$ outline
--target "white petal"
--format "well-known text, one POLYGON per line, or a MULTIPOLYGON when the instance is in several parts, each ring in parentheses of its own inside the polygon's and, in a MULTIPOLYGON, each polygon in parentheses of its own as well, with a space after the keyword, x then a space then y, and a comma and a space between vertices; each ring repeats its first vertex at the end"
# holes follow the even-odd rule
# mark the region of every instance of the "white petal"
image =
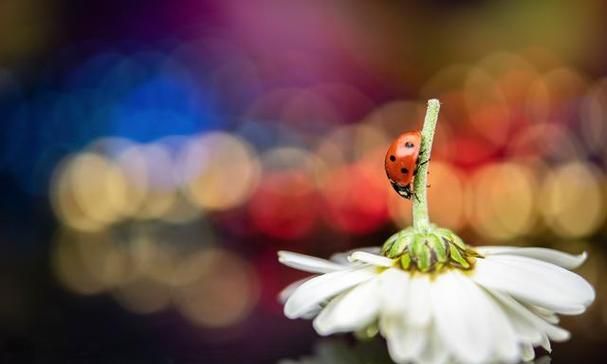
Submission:
POLYGON ((539 327, 531 321, 511 308, 504 304, 502 304, 502 307, 508 316, 512 326, 515 331, 518 338, 520 342, 529 343, 534 345, 538 345, 542 340, 543 335, 544 337, 544 331, 539 327))
POLYGON ((429 328, 427 333, 428 337, 427 344, 424 350, 419 357, 419 364, 444 364, 449 358, 449 354, 444 345, 441 339, 435 326, 434 325, 429 328))
POLYGON ((418 327, 423 327, 428 325, 432 317, 431 294, 431 284, 429 276, 426 273, 421 275, 416 275, 411 278, 409 289, 409 293, 407 301, 407 313, 406 322, 410 325, 418 327))
POLYGON ((402 323, 398 325, 394 325, 394 327, 386 336, 388 344, 388 349, 391 357, 397 362, 407 362, 412 361, 420 355, 426 346, 427 336, 427 329, 421 328, 415 328, 402 323))
POLYGON ((501 292, 493 291, 490 293, 502 304, 508 308, 513 315, 517 315, 520 319, 525 320, 535 326, 542 334, 546 334, 549 338, 555 341, 562 341, 567 340, 570 336, 569 332, 559 327, 550 324, 534 314, 525 307, 519 302, 507 294, 501 292))
POLYGON ((405 312, 406 314, 410 279, 409 273, 397 268, 389 268, 380 275, 380 286, 382 306, 382 314, 396 320, 404 322, 405 312))
POLYGON ((540 344, 546 351, 550 353, 552 351, 551 349, 551 345, 548 337, 546 336, 548 335, 543 335, 540 344))
POLYGON ((432 308, 434 313, 436 326, 442 341, 449 351, 454 354, 459 361, 467 363, 478 363, 487 362, 491 353, 491 327, 481 321, 487 319, 484 309, 480 307, 484 304, 479 298, 478 289, 468 282, 459 279, 453 271, 439 275, 431 286, 432 302, 432 308))
MULTIPOLYGON (((279 294, 279 300, 283 305, 297 288, 307 281, 318 276, 313 276, 303 279, 299 280, 292 283, 283 289, 279 294)), ((318 315, 322 308, 322 304, 318 304, 309 310, 304 314, 300 316, 300 318, 307 319, 311 319, 318 315)))
POLYGON ((521 357, 524 362, 528 362, 533 360, 535 358, 535 354, 533 346, 530 344, 522 344, 522 352, 521 357))
POLYGON ((321 312, 313 322, 314 327, 320 335, 328 335, 340 332, 347 332, 359 330, 371 324, 376 318, 380 305, 380 301, 378 283, 378 279, 372 279, 353 288, 349 291, 332 300, 321 312))
POLYGON ((571 254, 552 249, 535 247, 522 247, 500 246, 484 246, 475 248, 482 256, 493 255, 512 255, 528 257, 540 260, 560 266, 567 269, 574 269, 583 264, 587 257, 587 253, 583 252, 582 254, 576 255, 571 254))
POLYGON ((296 281, 290 284, 282 290, 279 294, 279 301, 284 304, 297 288, 307 281, 314 277, 314 276, 296 281))
POLYGON ((367 252, 361 251, 354 251, 348 258, 349 261, 354 262, 361 262, 377 266, 384 267, 390 267, 394 266, 394 260, 380 255, 372 254, 367 252))
POLYGON ((304 271, 315 273, 328 273, 345 269, 348 267, 323 259, 287 251, 278 251, 279 262, 290 267, 304 271))
POLYGON ((522 303, 524 306, 532 312, 546 321, 552 324, 558 324, 560 321, 559 317, 553 312, 544 308, 535 305, 522 303))
POLYGON ((372 268, 360 269, 332 272, 313 278, 299 286, 288 299, 284 307, 284 313, 289 318, 297 318, 304 315, 326 300, 354 286, 373 278, 376 274, 373 267, 372 268))
POLYGON ((589 304, 593 301, 595 296, 593 288, 580 276, 555 265, 530 258, 505 255, 495 255, 476 260, 476 265, 472 275, 473 279, 480 284, 488 288, 506 292, 523 301, 543 307, 555 312, 566 314, 581 314, 589 304))
POLYGON ((347 265, 351 265, 351 262, 348 261, 348 258, 353 252, 358 251, 362 251, 367 252, 373 254, 379 255, 381 251, 381 248, 376 246, 372 246, 374 247, 367 247, 359 248, 352 250, 340 253, 333 254, 330 258, 330 260, 339 264, 347 265))
POLYGON ((501 361, 512 362, 518 358, 519 352, 516 335, 505 314, 493 299, 481 288, 461 272, 456 271, 443 274, 436 279, 436 283, 432 285, 432 305, 436 323, 441 339, 459 361, 469 363, 484 363, 495 357, 501 361))

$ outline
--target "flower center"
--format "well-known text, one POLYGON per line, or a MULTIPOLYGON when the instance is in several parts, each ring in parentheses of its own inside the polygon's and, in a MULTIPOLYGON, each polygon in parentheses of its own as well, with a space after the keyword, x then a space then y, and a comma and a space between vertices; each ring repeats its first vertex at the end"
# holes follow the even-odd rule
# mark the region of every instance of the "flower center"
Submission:
POLYGON ((410 271, 430 272, 439 271, 448 268, 455 268, 465 270, 473 269, 476 258, 482 256, 468 246, 455 234, 448 229, 432 227, 427 232, 420 232, 411 227, 405 229, 391 236, 384 244, 382 248, 382 254, 387 257, 393 259, 399 259, 399 263, 402 269, 410 271))

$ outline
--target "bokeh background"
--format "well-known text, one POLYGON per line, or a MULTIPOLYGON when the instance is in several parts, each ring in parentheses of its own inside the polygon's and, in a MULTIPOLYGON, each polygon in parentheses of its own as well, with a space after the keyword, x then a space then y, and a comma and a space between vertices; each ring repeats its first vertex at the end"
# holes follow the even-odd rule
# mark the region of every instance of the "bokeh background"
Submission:
POLYGON ((574 333, 571 342, 554 345, 553 363, 602 363, 607 330, 606 288, 607 192, 607 5, 604 1, 452 1, 396 2, 369 1, 191 0, 0 0, 0 362, 12 363, 271 363, 312 353, 318 340, 309 322, 284 319, 277 297, 279 290, 303 274, 278 265, 275 251, 285 249, 326 257, 335 252, 382 243, 393 231, 410 223, 409 204, 392 192, 383 170, 383 156, 390 141, 403 131, 420 128, 426 99, 437 96, 443 104, 431 167, 430 210, 433 221, 456 230, 472 245, 500 244, 539 245, 575 252, 588 251, 591 259, 579 271, 597 287, 597 301, 584 316, 563 322, 574 333))

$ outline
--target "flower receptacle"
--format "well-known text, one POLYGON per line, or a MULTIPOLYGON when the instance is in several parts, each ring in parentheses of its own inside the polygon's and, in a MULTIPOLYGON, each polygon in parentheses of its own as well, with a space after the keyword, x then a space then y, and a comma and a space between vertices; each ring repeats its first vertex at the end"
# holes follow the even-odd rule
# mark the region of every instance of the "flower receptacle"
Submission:
POLYGON ((407 270, 416 270, 422 272, 429 272, 443 269, 449 267, 457 268, 466 270, 473 267, 475 259, 481 256, 465 244, 461 238, 447 229, 431 226, 428 232, 419 232, 411 227, 405 229, 391 236, 384 244, 382 248, 382 254, 387 257, 393 259, 398 259, 402 269, 407 270))

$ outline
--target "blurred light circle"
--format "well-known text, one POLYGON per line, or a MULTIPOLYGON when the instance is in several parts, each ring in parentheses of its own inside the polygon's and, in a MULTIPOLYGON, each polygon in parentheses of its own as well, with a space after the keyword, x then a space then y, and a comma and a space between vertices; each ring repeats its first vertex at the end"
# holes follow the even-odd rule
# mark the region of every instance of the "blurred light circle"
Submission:
POLYGON ((483 70, 487 72, 493 77, 508 103, 513 106, 519 106, 524 102, 529 88, 531 84, 538 76, 538 74, 534 67, 524 58, 518 54, 501 51, 492 53, 481 60, 478 64, 483 70))
MULTIPOLYGON (((393 222, 399 227, 403 228, 412 225, 412 206, 410 201, 405 200, 396 193, 390 185, 387 195, 387 203, 389 214, 393 222)), ((433 201, 429 198, 429 202, 433 201)))
POLYGON ((384 135, 395 138, 400 134, 406 131, 420 129, 422 124, 425 110, 422 103, 407 101, 393 101, 388 103, 378 106, 365 116, 361 123, 369 125, 382 131, 384 135))
POLYGON ((141 208, 148 192, 149 184, 147 177, 147 171, 146 158, 141 146, 137 145, 133 145, 117 154, 114 159, 115 163, 121 171, 124 176, 129 203, 125 207, 126 213, 130 216, 136 215, 141 208))
POLYGON ((461 89, 469 72, 474 68, 470 66, 461 64, 453 64, 455 65, 450 65, 441 69, 432 76, 421 88, 420 94, 424 99, 435 98, 439 98, 442 102, 444 95, 452 93, 453 91, 461 89))
POLYGON ((133 264, 132 257, 127 247, 121 245, 122 242, 113 237, 111 230, 98 233, 74 234, 69 234, 73 244, 77 247, 80 254, 82 263, 89 274, 106 287, 113 287, 131 280, 136 276, 136 266, 133 264))
POLYGON ((280 147, 267 150, 261 157, 261 164, 264 173, 269 173, 283 171, 289 171, 298 170, 316 178, 316 176, 322 169, 323 165, 319 159, 309 151, 301 148, 293 147, 280 147))
POLYGON ((464 222, 464 182, 461 173, 455 168, 448 164, 433 160, 428 178, 429 188, 428 186, 429 212, 435 224, 456 230, 461 228, 464 222))
POLYGON ((537 123, 527 127, 517 134, 512 137, 508 144, 506 153, 510 156, 520 157, 531 156, 539 156, 548 161, 567 161, 574 160, 581 157, 583 153, 579 142, 573 133, 565 127, 559 124, 551 123, 537 123))
POLYGON ((567 120, 571 112, 572 101, 582 97, 586 91, 587 85, 587 80, 579 71, 566 67, 559 67, 546 73, 532 84, 529 90, 526 107, 529 120, 567 120))
POLYGON ((82 252, 78 242, 74 241, 64 234, 60 234, 55 243, 52 254, 52 269, 61 284, 70 291, 80 294, 87 295, 97 294, 102 292, 107 288, 104 284, 96 279, 88 270, 85 263, 82 258, 82 252))
POLYGON ((125 180, 119 169, 109 160, 102 156, 90 153, 85 153, 76 157, 71 166, 70 178, 74 196, 81 208, 90 216, 96 220, 109 223, 117 220, 120 216, 122 206, 126 204, 128 197, 126 194, 125 180))
POLYGON ((122 306, 132 312, 140 314, 148 314, 156 312, 168 307, 171 301, 171 291, 169 287, 148 278, 141 277, 128 282, 115 288, 112 292, 114 299, 122 306))
MULTIPOLYGON (((430 173, 428 176, 428 182, 430 186, 428 189, 428 196, 429 212, 433 222, 440 226, 456 230, 461 228, 465 222, 464 215, 464 183, 460 172, 448 163, 432 160, 430 167, 430 173)), ((411 224, 411 203, 402 199, 399 195, 390 188, 388 205, 389 203, 390 214, 395 223, 401 227, 405 227, 411 224)))
POLYGON ((541 190, 541 208, 545 223, 557 234, 566 238, 577 238, 587 236, 595 232, 604 221, 604 198, 601 186, 602 179, 597 172, 591 165, 578 162, 572 162, 563 165, 546 175, 541 190))
POLYGON ((245 202, 257 185, 259 177, 259 162, 253 148, 241 138, 222 132, 213 132, 202 136, 189 143, 180 159, 180 174, 185 186, 185 194, 193 204, 207 210, 225 210, 239 205, 245 202))
POLYGON ((375 171, 375 167, 364 160, 358 163, 346 165, 329 171, 323 180, 321 190, 327 208, 323 210, 327 225, 338 231, 353 234, 364 234, 372 232, 385 222, 388 216, 386 197, 388 190, 385 173, 379 174, 375 171))
POLYGON ((496 145, 493 144, 485 138, 476 135, 455 131, 459 133, 448 140, 443 139, 447 145, 445 149, 448 153, 441 156, 448 160, 452 163, 461 166, 474 167, 490 162, 495 157, 496 151, 496 145))
POLYGON ((479 69, 473 69, 468 74, 464 86, 464 98, 468 109, 469 121, 476 133, 481 135, 489 140, 494 144, 501 145, 507 141, 511 124, 509 108, 505 97, 501 89, 494 78, 488 73, 479 69))
POLYGON ((194 204, 192 200, 179 191, 175 196, 173 202, 168 210, 167 209, 161 218, 165 221, 176 224, 183 224, 188 223, 197 219, 201 217, 201 212, 199 206, 194 204))
POLYGON ((604 142, 607 140, 607 78, 603 78, 595 83, 588 91, 582 102, 580 111, 581 133, 585 141, 584 145, 589 151, 596 152, 602 149, 607 156, 607 143, 604 142))
POLYGON ((261 157, 261 162, 263 169, 263 177, 258 187, 250 200, 248 211, 255 226, 261 231, 273 237, 292 240, 301 238, 311 232, 316 224, 318 213, 318 197, 315 183, 319 178, 319 172, 323 169, 321 161, 308 151, 300 148, 290 147, 282 147, 268 150, 261 157))
POLYGON ((537 183, 533 172, 524 166, 512 163, 503 163, 501 164, 492 164, 484 167, 475 173, 470 182, 469 199, 467 205, 467 211, 472 228, 487 239, 500 241, 513 239, 528 233, 533 226, 535 219, 534 201, 537 191, 537 183))
POLYGON ((225 250, 211 249, 192 256, 190 261, 185 263, 185 270, 190 270, 182 274, 190 277, 174 289, 174 303, 181 314, 195 324, 211 328, 220 328, 236 325, 247 317, 257 302, 259 295, 258 279, 256 273, 248 263, 236 255, 225 250))
POLYGON ((343 119, 339 112, 330 100, 322 94, 318 94, 314 88, 289 87, 274 89, 260 95, 251 105, 244 114, 244 119, 262 121, 272 123, 280 122, 281 126, 287 128, 301 137, 315 136, 321 133, 325 133, 337 124, 341 123, 343 119))
POLYGON ((363 160, 373 158, 377 163, 378 171, 381 175, 383 168, 383 160, 385 153, 389 145, 388 139, 384 132, 377 126, 369 124, 357 124, 341 127, 329 134, 321 140, 316 149, 316 155, 323 163, 324 170, 322 174, 338 168, 345 165, 363 160))
POLYGON ((135 186, 140 186, 141 193, 146 192, 143 197, 135 195, 137 197, 142 198, 142 201, 136 198, 134 202, 140 202, 139 207, 135 214, 136 217, 141 219, 162 218, 167 215, 175 203, 177 196, 177 190, 178 182, 175 176, 175 161, 166 145, 158 143, 140 145, 137 149, 131 149, 126 153, 133 153, 131 156, 123 155, 121 160, 125 168, 133 167, 129 175, 135 186))
POLYGON ((71 156, 62 161, 56 168, 51 184, 50 192, 51 202, 54 212, 62 223, 67 225, 74 229, 82 231, 97 231, 103 228, 105 224, 93 219, 82 209, 74 198, 72 185, 69 177, 70 169, 70 163, 74 156, 71 156))
POLYGON ((251 198, 248 210, 253 223, 257 229, 270 236, 289 240, 302 238, 311 232, 316 224, 318 213, 318 200, 315 187, 311 175, 301 170, 284 171, 266 174, 251 198))
POLYGON ((56 211, 61 219, 76 229, 92 231, 97 230, 123 217, 128 209, 128 198, 125 178, 120 169, 105 157, 94 153, 85 152, 71 157, 65 162, 60 165, 53 182, 52 193, 56 211))

